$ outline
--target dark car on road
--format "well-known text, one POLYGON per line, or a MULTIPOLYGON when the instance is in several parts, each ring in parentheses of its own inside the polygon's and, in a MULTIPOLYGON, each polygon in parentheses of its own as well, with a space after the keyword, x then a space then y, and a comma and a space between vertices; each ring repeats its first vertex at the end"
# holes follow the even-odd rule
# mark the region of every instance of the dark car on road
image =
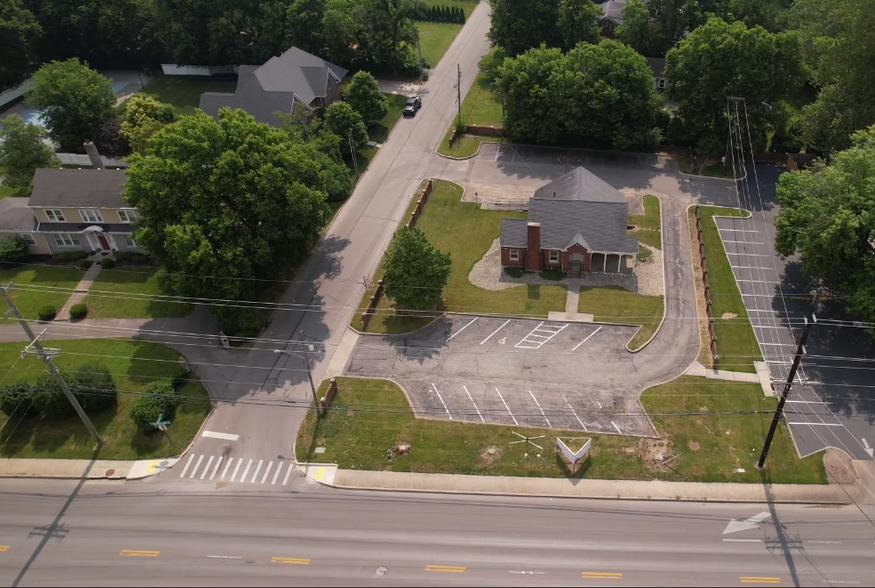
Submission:
POLYGON ((415 116, 417 111, 421 108, 422 104, 421 98, 417 96, 418 97, 409 97, 404 108, 403 112, 403 116, 407 117, 411 117, 415 116))

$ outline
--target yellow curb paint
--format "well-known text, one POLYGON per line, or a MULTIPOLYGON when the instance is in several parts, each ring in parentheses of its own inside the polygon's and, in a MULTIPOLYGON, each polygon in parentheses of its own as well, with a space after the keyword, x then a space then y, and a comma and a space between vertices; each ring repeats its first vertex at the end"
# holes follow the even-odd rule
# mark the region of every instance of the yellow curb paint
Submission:
POLYGON ((161 551, 132 550, 122 550, 119 554, 120 556, 143 557, 157 557, 161 551))
POLYGON ((740 577, 740 583, 753 583, 762 584, 767 583, 776 584, 781 582, 780 577, 740 577))
POLYGON ((298 565, 309 565, 311 561, 310 559, 300 558, 274 557, 271 558, 271 563, 276 563, 298 565))
POLYGON ((458 573, 463 573, 467 570, 465 566, 455 566, 433 565, 425 565, 425 571, 430 572, 458 573))
POLYGON ((317 481, 321 481, 322 478, 324 474, 325 468, 323 467, 319 467, 316 474, 315 479, 317 481))
POLYGON ((4 552, 8 550, 10 546, 6 545, 0 545, 0 552, 4 552))

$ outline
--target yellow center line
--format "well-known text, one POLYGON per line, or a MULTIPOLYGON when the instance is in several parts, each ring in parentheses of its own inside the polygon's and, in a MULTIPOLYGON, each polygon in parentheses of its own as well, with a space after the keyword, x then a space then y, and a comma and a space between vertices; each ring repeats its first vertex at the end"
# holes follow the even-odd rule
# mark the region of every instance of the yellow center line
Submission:
POLYGON ((310 565, 311 559, 301 558, 273 557, 271 559, 271 563, 291 564, 296 565, 310 565))
POLYGON ((143 557, 157 557, 161 551, 132 550, 122 550, 119 554, 120 556, 143 557))
POLYGON ((8 550, 10 546, 8 545, 0 545, 0 552, 4 552, 8 550))
POLYGON ((462 573, 466 571, 466 566, 455 566, 433 565, 425 565, 425 571, 430 572, 462 573))
POLYGON ((744 577, 740 577, 740 582, 745 583, 772 583, 776 584, 781 582, 780 577, 746 577, 742 576, 744 577))
POLYGON ((622 573, 602 572, 581 572, 582 577, 587 578, 613 579, 618 579, 622 578, 623 574, 622 573))

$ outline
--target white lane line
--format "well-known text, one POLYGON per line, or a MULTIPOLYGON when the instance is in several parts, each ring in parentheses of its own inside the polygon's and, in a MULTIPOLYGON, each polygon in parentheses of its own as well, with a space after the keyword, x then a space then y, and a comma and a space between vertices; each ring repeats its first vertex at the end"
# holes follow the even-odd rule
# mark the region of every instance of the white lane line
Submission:
POLYGON ((756 270, 771 271, 778 274, 777 270, 773 268, 753 266, 747 266, 729 265, 734 269, 751 269, 756 270))
POLYGON ((468 396, 477 413, 481 420, 481 422, 485 422, 484 418, 469 392, 466 386, 464 385, 463 384, 463 388, 468 396))
POLYGON ((600 325, 593 333, 592 333, 572 349, 573 352, 587 341, 593 336, 599 332, 602 328, 600 325))
POLYGON ((720 231, 737 232, 743 232, 756 233, 760 231, 754 230, 743 229, 729 228, 722 228, 718 227, 719 232, 720 231))
POLYGON ((281 473, 284 462, 278 462, 278 465, 275 473, 271 483, 273 485, 275 485, 280 474, 281 473))
MULTIPOLYGON (((256 468, 250 481, 252 483, 254 483, 261 468, 263 463, 263 460, 259 460, 259 461, 256 468)), ((245 481, 245 474, 244 472, 244 476, 241 480, 241 481, 245 481)))
POLYGON ((437 394, 450 420, 453 420, 453 418, 437 388, 436 387, 434 383, 431 384, 434 390, 437 394))
POLYGON ((616 424, 614 421, 611 421, 612 424, 619 434, 623 434, 622 433, 620 429, 616 424))
POLYGON ((293 470, 293 464, 289 462, 289 467, 283 481, 283 486, 287 485, 291 474, 293 470))
POLYGON ((728 240, 724 239, 723 242, 726 243, 732 243, 748 245, 765 245, 765 243, 755 242, 740 241, 732 240, 728 240))
POLYGON ((184 478, 187 472, 188 468, 189 468, 194 457, 194 454, 191 454, 180 476, 180 478, 184 478))
MULTIPOLYGON (((790 403, 795 403, 816 404, 827 405, 831 404, 831 403, 823 401, 817 401, 797 400, 788 400, 785 402, 790 403)), ((782 381, 779 383, 783 383, 782 381)))
MULTIPOLYGON (((244 481, 251 465, 252 465, 253 459, 249 459, 249 460, 241 476, 240 481, 244 481)), ((237 473, 237 469, 239 469, 240 465, 243 461, 242 458, 238 464, 237 468, 235 468, 234 475, 232 475, 231 481, 234 482, 237 473)))
POLYGON ((728 255, 744 256, 749 257, 770 257, 769 255, 765 254, 746 253, 731 252, 727 252, 728 255))
POLYGON ((221 465, 224 458, 224 456, 219 456, 217 460, 213 470, 209 478, 211 480, 213 480, 221 465))
POLYGON ((788 347, 797 348, 797 344, 783 343, 771 343, 761 342, 760 345, 763 346, 771 346, 788 347))
POLYGON ((219 559, 238 560, 243 558, 241 556, 237 556, 215 555, 207 555, 206 558, 215 559, 219 559))
POLYGON ((205 479, 206 475, 208 472, 212 463, 214 460, 214 456, 210 456, 208 461, 204 468, 204 469, 200 477, 201 480, 205 479))
MULTIPOLYGON (((228 460, 226 463, 225 467, 222 472, 220 479, 220 481, 223 481, 230 467, 234 460, 234 458, 228 458, 228 460)), ((236 467, 239 467, 239 463, 238 461, 238 466, 236 467)))
POLYGON ((452 338, 453 338, 460 333, 465 329, 476 321, 480 317, 476 317, 468 323, 463 327, 451 335, 447 340, 448 343, 452 338))
POLYGON ((273 461, 270 461, 262 478, 260 483, 263 484, 266 482, 267 477, 268 477, 273 465, 273 461))
POLYGON ((762 542, 762 540, 760 539, 723 539, 724 542, 762 542))
POLYGON ((820 426, 824 426, 841 427, 845 426, 841 423, 836 423, 814 422, 788 422, 788 425, 801 425, 820 426))
POLYGON ((534 395, 530 389, 528 392, 535 402, 539 409, 542 415, 545 419, 549 428, 553 428, 549 420, 543 410, 537 399, 534 395))
POLYGON ((499 327, 499 328, 494 331, 485 339, 480 343, 481 345, 488 341, 491 337, 497 333, 505 326, 509 323, 511 319, 509 319, 504 323, 499 327))
POLYGON ((816 544, 843 544, 843 542, 841 541, 817 540, 808 540, 807 543, 816 544))
POLYGON ((507 411, 510 415, 516 425, 518 426, 519 424, 517 420, 510 410, 508 406, 500 392, 496 387, 495 389, 503 403, 507 411))
POLYGON ((574 409, 567 400, 563 394, 562 396, 563 400, 569 408, 574 416, 577 420, 585 432, 588 431, 586 427, 575 411, 574 409))
POLYGON ((199 467, 205 455, 201 454, 198 458, 198 459, 189 477, 190 479, 194 478, 199 467))
POLYGON ((204 437, 213 438, 232 441, 236 441, 239 439, 239 435, 235 434, 230 434, 205 430, 201 436, 204 437))

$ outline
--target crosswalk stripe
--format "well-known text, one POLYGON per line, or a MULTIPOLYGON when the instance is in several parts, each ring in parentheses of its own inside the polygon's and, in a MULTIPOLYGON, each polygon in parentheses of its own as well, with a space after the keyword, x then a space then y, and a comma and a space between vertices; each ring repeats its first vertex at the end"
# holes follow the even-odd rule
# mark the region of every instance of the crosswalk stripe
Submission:
MULTIPOLYGON (((249 459, 240 479, 241 482, 244 482, 254 460, 253 459, 249 459)), ((231 481, 235 481, 233 476, 231 481)))
POLYGON ((225 467, 222 472, 220 479, 222 481, 224 480, 227 473, 230 467, 234 460, 234 458, 228 458, 225 467))
POLYGON ((262 478, 260 483, 263 484, 266 482, 267 477, 268 477, 270 472, 273 465, 273 461, 270 461, 262 478))
POLYGON ((203 471, 200 477, 201 480, 205 479, 205 478, 214 459, 214 456, 211 455, 206 465, 205 466, 203 471))
POLYGON ((243 462, 243 458, 239 458, 236 466, 233 472, 230 480, 231 482, 235 481, 236 476, 243 462))
POLYGON ((282 470, 283 462, 279 462, 275 473, 272 481, 272 485, 275 485, 280 474, 282 470))
POLYGON ((219 456, 217 460, 213 470, 209 478, 212 481, 218 471, 221 464, 223 460, 223 456, 219 456))
MULTIPOLYGON (((250 482, 253 483, 256 481, 258 474, 262 466, 264 460, 259 460, 259 461, 251 479, 250 482)), ((240 480, 245 482, 245 474, 244 478, 240 480)))
POLYGON ((184 478, 189 468, 194 457, 194 454, 191 454, 180 476, 180 478, 184 478))
POLYGON ((202 461, 204 457, 204 455, 200 455, 189 477, 190 479, 194 477, 196 473, 199 468, 202 461))
POLYGON ((283 486, 287 485, 291 474, 293 469, 293 464, 289 463, 289 467, 283 481, 283 486))

